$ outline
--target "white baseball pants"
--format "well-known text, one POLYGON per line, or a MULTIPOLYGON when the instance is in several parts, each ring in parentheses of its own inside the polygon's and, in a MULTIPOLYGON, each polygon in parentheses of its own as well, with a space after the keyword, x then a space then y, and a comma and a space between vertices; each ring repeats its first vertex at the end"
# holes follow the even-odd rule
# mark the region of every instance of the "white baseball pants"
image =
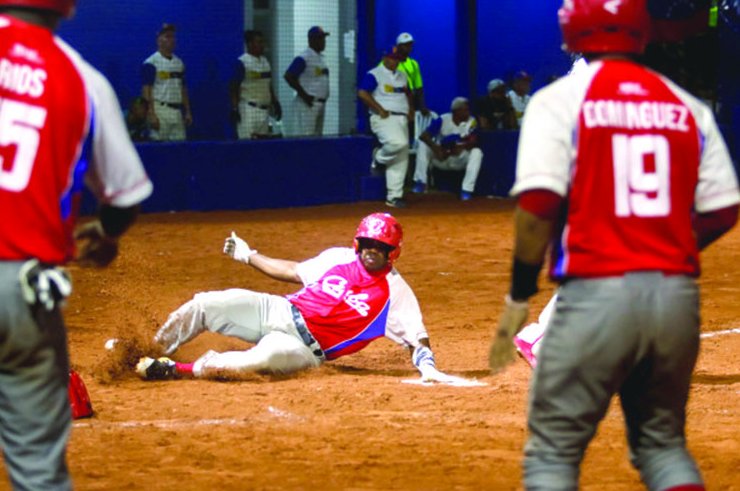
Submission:
POLYGON ((295 96, 291 104, 292 114, 288 120, 291 123, 287 125, 287 136, 322 136, 323 132, 325 110, 326 104, 315 100, 310 108, 300 97, 295 96))
POLYGON ((430 147, 422 141, 419 141, 416 157, 416 166, 414 174, 414 181, 419 181, 426 184, 428 175, 429 165, 444 170, 454 170, 459 171, 465 169, 465 173, 462 184, 462 190, 468 192, 473 192, 479 174, 483 156, 482 151, 478 148, 474 148, 469 151, 465 151, 456 156, 450 156, 442 161, 438 160, 434 155, 430 147))
POLYGON ((268 120, 269 114, 268 110, 252 106, 245 101, 240 101, 239 107, 240 120, 236 127, 237 133, 239 139, 252 139, 254 134, 266 135, 270 133, 268 120))
POLYGON ((184 141, 186 137, 185 127, 182 113, 180 109, 176 109, 155 101, 154 103, 154 111, 159 121, 159 130, 152 129, 151 134, 152 140, 161 141, 184 141))
POLYGON ((289 373, 318 366, 322 363, 302 341, 294 323, 290 302, 284 297, 240 289, 199 293, 171 314, 153 339, 162 346, 166 355, 174 353, 179 346, 191 340, 201 333, 208 331, 238 338, 257 345, 248 350, 219 353, 210 350, 194 363, 194 376, 205 378, 221 377, 226 378, 238 378, 242 373, 260 371, 275 373, 289 373))
POLYGON ((371 129, 382 145, 374 157, 378 164, 385 166, 385 171, 387 194, 387 201, 403 197, 403 188, 408 167, 409 146, 408 125, 408 120, 406 116, 393 114, 384 119, 377 115, 371 115, 370 119, 371 129))

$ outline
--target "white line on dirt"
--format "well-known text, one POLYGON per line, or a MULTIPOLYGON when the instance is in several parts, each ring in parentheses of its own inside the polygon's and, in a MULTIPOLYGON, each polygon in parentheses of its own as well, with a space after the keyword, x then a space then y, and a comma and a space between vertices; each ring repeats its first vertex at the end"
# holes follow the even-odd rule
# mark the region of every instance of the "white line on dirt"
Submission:
POLYGON ((740 334, 740 328, 735 328, 731 329, 726 330, 709 332, 701 334, 701 338, 709 338, 713 337, 726 335, 731 334, 740 334))
MULTIPOLYGON (((171 429, 172 428, 208 426, 242 426, 256 423, 254 419, 250 420, 229 418, 221 418, 223 419, 171 420, 154 420, 110 421, 88 420, 77 421, 73 422, 73 428, 130 428, 151 427, 171 429)), ((272 406, 267 406, 267 412, 270 417, 291 420, 303 420, 303 418, 288 412, 276 408, 272 406)))

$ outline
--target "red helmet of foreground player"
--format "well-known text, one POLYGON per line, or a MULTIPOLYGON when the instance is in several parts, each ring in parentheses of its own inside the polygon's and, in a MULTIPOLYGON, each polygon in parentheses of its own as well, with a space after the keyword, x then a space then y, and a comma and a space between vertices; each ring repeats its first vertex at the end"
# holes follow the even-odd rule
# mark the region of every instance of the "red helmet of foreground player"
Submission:
POLYGON ((574 53, 643 53, 650 36, 651 23, 645 0, 565 0, 558 13, 559 21, 563 37, 565 50, 574 53))
POLYGON ((0 6, 14 6, 26 8, 30 8, 47 10, 55 12, 65 17, 71 16, 75 6, 76 0, 0 0, 0 6))
POLYGON ((403 236, 402 227, 391 214, 383 213, 374 213, 362 219, 357 229, 354 242, 355 251, 359 252, 359 244, 357 239, 361 238, 374 239, 394 248, 388 255, 389 262, 392 263, 400 256, 403 236))

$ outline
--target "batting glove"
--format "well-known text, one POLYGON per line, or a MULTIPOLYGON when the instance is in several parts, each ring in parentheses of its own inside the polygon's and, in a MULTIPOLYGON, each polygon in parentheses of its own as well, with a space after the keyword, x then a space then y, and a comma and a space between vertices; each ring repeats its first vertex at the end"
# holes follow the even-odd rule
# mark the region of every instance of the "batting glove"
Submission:
POLYGON ((245 241, 239 237, 232 230, 231 237, 226 238, 223 251, 227 255, 237 261, 249 264, 250 257, 259 251, 251 249, 245 241))
POLYGON ((515 359, 515 348, 512 342, 514 336, 523 326, 528 316, 529 310, 529 305, 527 301, 515 301, 508 295, 505 296, 505 308, 499 320, 498 326, 489 351, 489 367, 494 374, 502 370, 515 359))

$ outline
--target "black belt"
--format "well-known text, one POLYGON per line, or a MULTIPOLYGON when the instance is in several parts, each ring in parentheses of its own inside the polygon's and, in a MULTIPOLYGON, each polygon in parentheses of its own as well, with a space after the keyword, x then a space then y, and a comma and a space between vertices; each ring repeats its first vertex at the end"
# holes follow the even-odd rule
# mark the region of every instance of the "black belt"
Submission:
POLYGON ((328 99, 314 98, 314 102, 326 103, 328 99))
POLYGON ((313 354, 318 358, 323 361, 327 358, 326 357, 318 342, 314 338, 308 329, 302 315, 296 306, 291 304, 291 310, 295 326, 304 344, 311 349, 313 354))
POLYGON ((393 115, 408 117, 408 115, 407 113, 403 113, 395 111, 389 111, 390 114, 393 115))
POLYGON ((162 105, 175 109, 182 109, 183 105, 178 103, 171 103, 160 101, 155 101, 159 104, 162 105))
POLYGON ((261 105, 255 102, 248 101, 247 104, 248 105, 252 107, 258 108, 263 110, 267 110, 269 109, 269 105, 261 105))

